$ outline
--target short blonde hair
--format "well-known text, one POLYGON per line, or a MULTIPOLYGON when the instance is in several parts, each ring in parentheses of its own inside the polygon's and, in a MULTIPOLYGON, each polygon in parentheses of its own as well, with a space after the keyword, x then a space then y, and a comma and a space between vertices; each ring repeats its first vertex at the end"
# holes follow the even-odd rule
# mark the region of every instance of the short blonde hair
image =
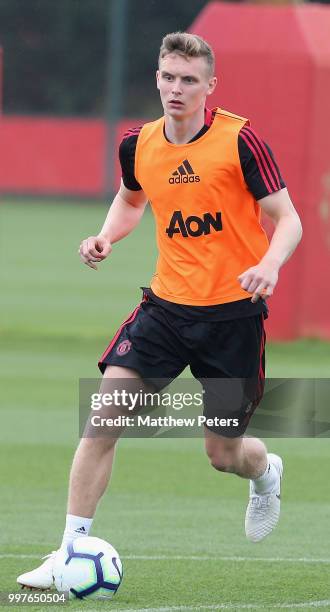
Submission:
POLYGON ((213 77, 215 65, 215 60, 214 53, 211 47, 204 39, 197 35, 179 31, 177 32, 169 33, 163 38, 159 55, 159 61, 166 56, 172 53, 178 54, 187 57, 204 57, 208 65, 210 73, 213 77))

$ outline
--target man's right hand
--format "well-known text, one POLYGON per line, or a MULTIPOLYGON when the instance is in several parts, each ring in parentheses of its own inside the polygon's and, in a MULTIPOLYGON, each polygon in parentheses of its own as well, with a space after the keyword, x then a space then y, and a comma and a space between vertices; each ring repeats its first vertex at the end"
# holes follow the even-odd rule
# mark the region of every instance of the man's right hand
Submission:
POLYGON ((78 252, 83 263, 87 265, 93 269, 97 270, 97 265, 95 264, 102 261, 111 253, 112 247, 110 242, 105 236, 100 235, 96 236, 91 236, 81 242, 78 252))

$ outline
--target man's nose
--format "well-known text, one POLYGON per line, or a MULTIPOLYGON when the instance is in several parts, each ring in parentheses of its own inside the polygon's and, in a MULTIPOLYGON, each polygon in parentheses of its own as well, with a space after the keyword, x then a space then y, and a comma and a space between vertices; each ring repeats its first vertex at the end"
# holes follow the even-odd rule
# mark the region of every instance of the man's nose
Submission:
POLYGON ((176 94, 177 95, 182 93, 182 89, 181 84, 179 79, 178 79, 174 81, 172 85, 172 94, 176 94))

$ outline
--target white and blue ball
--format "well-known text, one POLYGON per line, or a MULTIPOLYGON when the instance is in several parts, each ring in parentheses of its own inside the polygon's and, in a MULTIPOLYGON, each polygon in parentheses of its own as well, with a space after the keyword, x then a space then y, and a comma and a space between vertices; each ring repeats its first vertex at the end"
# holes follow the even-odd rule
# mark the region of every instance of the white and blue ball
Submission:
POLYGON ((110 599, 115 595, 121 583, 123 575, 122 563, 116 550, 111 544, 97 537, 79 537, 65 547, 59 550, 56 556, 54 567, 54 580, 56 588, 59 592, 68 592, 70 599, 78 598, 110 599))

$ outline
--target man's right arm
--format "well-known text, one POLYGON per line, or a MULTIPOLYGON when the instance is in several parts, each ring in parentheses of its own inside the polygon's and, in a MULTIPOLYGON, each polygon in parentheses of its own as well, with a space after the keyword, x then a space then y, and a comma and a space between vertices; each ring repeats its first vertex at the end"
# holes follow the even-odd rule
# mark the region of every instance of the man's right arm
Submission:
POLYGON ((121 186, 112 203, 103 226, 100 232, 97 236, 92 236, 82 241, 79 249, 79 253, 82 261, 91 268, 97 269, 96 264, 104 260, 111 252, 112 248, 111 244, 120 240, 129 234, 137 225, 141 219, 147 203, 147 198, 143 190, 133 191, 129 189, 121 182, 121 186))

